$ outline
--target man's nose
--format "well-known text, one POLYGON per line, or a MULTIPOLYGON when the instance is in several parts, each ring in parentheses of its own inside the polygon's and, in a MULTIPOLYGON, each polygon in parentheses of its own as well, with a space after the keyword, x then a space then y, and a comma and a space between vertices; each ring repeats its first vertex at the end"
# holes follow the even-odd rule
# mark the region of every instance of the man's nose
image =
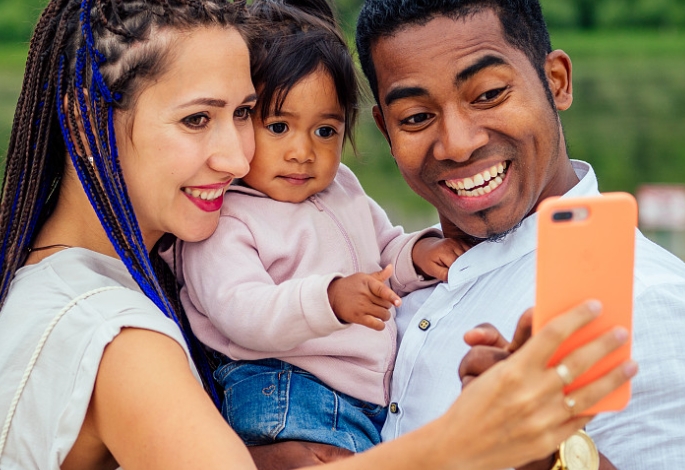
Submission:
POLYGON ((434 148, 434 155, 436 159, 441 160, 449 159, 454 161, 463 162, 467 161, 476 150, 487 144, 489 138, 486 130, 476 122, 473 116, 469 112, 459 109, 454 108, 445 110, 442 116, 437 142, 434 148))

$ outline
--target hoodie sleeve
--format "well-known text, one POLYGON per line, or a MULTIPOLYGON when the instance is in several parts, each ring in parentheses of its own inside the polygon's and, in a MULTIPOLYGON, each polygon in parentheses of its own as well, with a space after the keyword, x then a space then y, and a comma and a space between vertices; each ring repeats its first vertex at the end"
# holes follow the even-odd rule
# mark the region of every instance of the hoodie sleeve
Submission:
POLYGON ((426 280, 416 272, 412 256, 413 247, 418 240, 428 237, 442 238, 442 232, 434 228, 430 228, 407 234, 403 232, 402 227, 392 225, 383 209, 372 199, 368 198, 370 209, 373 217, 381 258, 381 265, 393 264, 394 272, 390 280, 390 286, 398 295, 403 296, 415 290, 433 285, 440 281, 433 279, 426 280))
POLYGON ((360 183, 352 171, 347 166, 340 164, 338 176, 340 184, 344 186, 348 193, 357 197, 367 205, 373 221, 375 235, 381 257, 381 267, 390 264, 394 266, 394 274, 389 280, 390 286, 398 295, 403 296, 412 291, 432 285, 438 282, 436 279, 424 280, 416 271, 413 263, 412 252, 414 245, 419 239, 427 237, 435 237, 442 238, 442 231, 430 228, 417 232, 405 234, 401 226, 394 226, 389 219, 385 211, 373 199, 366 195, 360 183))

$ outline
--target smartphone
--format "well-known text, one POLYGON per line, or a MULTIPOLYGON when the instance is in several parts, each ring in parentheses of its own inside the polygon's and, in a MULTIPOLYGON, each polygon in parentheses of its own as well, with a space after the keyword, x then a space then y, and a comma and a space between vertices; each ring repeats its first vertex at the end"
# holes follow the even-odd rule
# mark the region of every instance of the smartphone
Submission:
MULTIPOLYGON (((601 300, 603 307, 602 314, 595 320, 575 333, 562 344, 550 360, 550 366, 556 365, 570 352, 618 325, 625 327, 632 338, 634 248, 637 222, 637 205, 633 196, 626 193, 604 193, 603 195, 577 198, 547 198, 538 207, 538 235, 536 289, 536 301, 533 317, 533 334, 540 330, 550 319, 589 299, 601 300)), ((631 339, 617 350, 605 357, 564 389, 566 393, 581 387, 606 373, 631 357, 631 339)), ((600 412, 621 410, 627 405, 631 392, 629 381, 581 414, 592 415, 600 412)))

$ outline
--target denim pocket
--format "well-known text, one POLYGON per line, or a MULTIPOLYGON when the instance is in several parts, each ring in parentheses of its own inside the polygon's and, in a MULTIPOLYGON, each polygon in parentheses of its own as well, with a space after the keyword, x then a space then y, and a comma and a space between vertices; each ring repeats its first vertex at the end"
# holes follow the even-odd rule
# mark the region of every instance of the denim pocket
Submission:
POLYGON ((286 370, 276 370, 256 364, 238 361, 219 368, 216 372, 215 376, 224 389, 224 401, 222 405, 222 415, 247 445, 263 444, 274 440, 279 433, 284 429, 286 421, 286 414, 288 410, 288 392, 291 372, 286 370))

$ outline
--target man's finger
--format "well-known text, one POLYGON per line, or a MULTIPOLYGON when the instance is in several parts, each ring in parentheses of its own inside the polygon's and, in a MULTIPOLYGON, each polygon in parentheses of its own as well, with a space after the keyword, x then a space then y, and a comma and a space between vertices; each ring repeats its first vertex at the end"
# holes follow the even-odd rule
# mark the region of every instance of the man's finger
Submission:
POLYGON ((509 357, 510 353, 503 349, 498 347, 484 346, 475 346, 463 357, 458 370, 463 386, 465 377, 476 377, 480 375, 497 363, 509 357))
POLYGON ((464 335, 463 339, 470 347, 479 346, 489 346, 503 348, 503 349, 508 347, 509 343, 493 325, 488 323, 483 323, 468 331, 464 335))
POLYGON ((512 340, 507 347, 507 350, 512 353, 519 349, 532 335, 532 319, 533 309, 530 308, 520 317, 512 340))

